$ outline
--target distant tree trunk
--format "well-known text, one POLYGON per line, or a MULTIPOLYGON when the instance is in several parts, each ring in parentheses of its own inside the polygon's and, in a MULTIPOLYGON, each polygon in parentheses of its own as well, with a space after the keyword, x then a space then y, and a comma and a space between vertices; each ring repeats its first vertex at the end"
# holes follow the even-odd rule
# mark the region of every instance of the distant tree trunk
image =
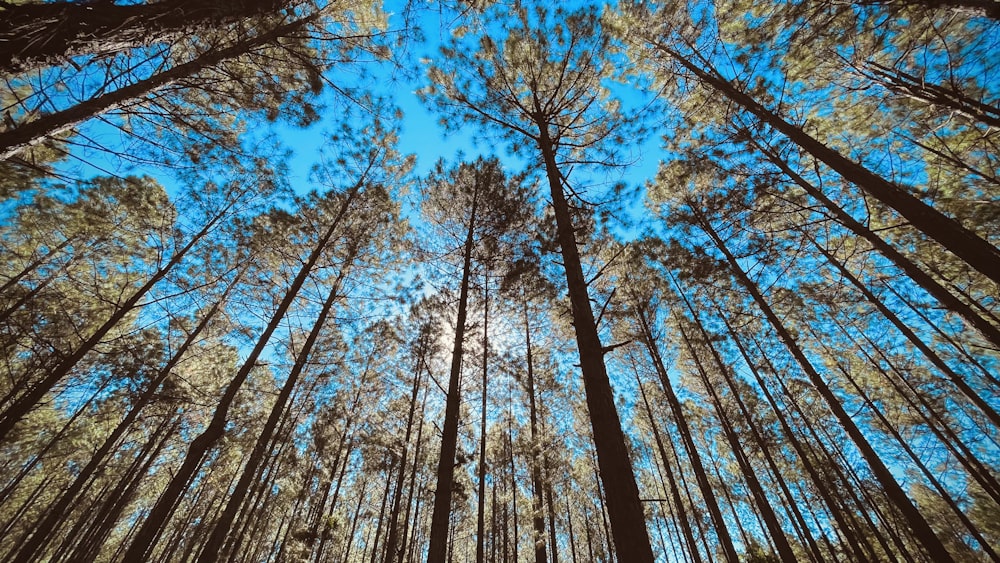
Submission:
POLYGON ((692 532, 689 518, 679 491, 663 441, 658 428, 659 424, 654 418, 648 399, 637 370, 635 370, 636 381, 654 439, 666 476, 667 483, 673 504, 676 508, 676 516, 693 563, 702 563, 702 559, 692 532))
POLYGON ((120 481, 97 509, 88 515, 92 521, 86 532, 78 536, 72 535, 68 538, 74 541, 64 543, 64 547, 74 547, 69 559, 73 561, 92 561, 96 560, 101 548, 112 534, 119 518, 134 497, 163 448, 170 442, 171 434, 180 427, 180 418, 172 416, 164 419, 158 429, 146 442, 139 457, 135 460, 130 471, 120 481))
MULTIPOLYGON (((403 490, 405 481, 409 450, 420 387, 421 375, 429 342, 427 332, 422 328, 417 344, 418 348, 405 433, 402 443, 399 468, 389 516, 389 526, 387 534, 384 563, 395 563, 400 560, 399 539, 399 516, 403 490)), ((407 514, 410 509, 407 505, 407 514)))
POLYGON ((71 1, 44 3, 5 4, 0 10, 0 74, 12 74, 63 63, 72 57, 82 55, 106 56, 140 46, 175 41, 203 29, 215 28, 258 15, 275 14, 286 2, 282 0, 161 0, 153 2, 124 5, 71 1))
POLYGON ((853 538, 853 530, 848 524, 826 481, 817 470, 800 439, 790 426, 783 411, 775 401, 767 386, 735 330, 725 315, 720 311, 720 315, 731 339, 736 345, 771 408, 775 415, 785 435, 796 453, 812 483, 830 511, 835 521, 843 533, 848 535, 847 548, 851 550, 857 560, 861 561, 866 558, 859 550, 859 542, 853 538))
POLYGON ((210 220, 179 250, 140 287, 119 305, 108 320, 104 323, 79 346, 55 366, 40 381, 29 387, 28 391, 16 399, 0 416, 0 443, 17 423, 29 413, 54 386, 68 376, 72 369, 90 352, 131 312, 140 307, 140 302, 172 269, 178 265, 191 249, 207 235, 233 204, 232 203, 210 220))
POLYGON ((703 82, 750 112, 835 171, 847 180, 882 203, 896 211, 914 227, 1000 286, 1000 250, 950 217, 917 198, 901 187, 872 172, 860 164, 854 162, 766 108, 751 97, 726 80, 713 69, 706 70, 698 66, 678 52, 659 43, 657 48, 667 54, 698 77, 703 82))
POLYGON ((343 280, 351 267, 357 252, 358 241, 355 241, 330 288, 329 292, 313 325, 284 383, 246 463, 239 481, 230 494, 227 504, 215 523, 212 531, 197 559, 198 563, 214 563, 219 557, 234 520, 265 457, 269 452, 269 444, 277 426, 284 414, 292 393, 308 363, 311 352, 337 299, 341 297, 340 290, 343 280))
POLYGON ((360 180, 347 193, 337 213, 296 275, 266 327, 242 366, 227 386, 208 425, 191 443, 182 463, 150 512, 122 559, 127 563, 144 563, 168 518, 207 454, 224 434, 228 412, 239 390, 257 363, 258 359, 295 299, 310 273, 336 232, 351 203, 362 188, 360 180))
POLYGON ((370 479, 366 474, 362 478, 361 488, 353 516, 351 520, 351 527, 345 540, 346 546, 345 551, 341 560, 346 562, 350 560, 350 555, 352 550, 360 512, 365 499, 365 492, 369 483, 370 479))
POLYGON ((936 367, 977 407, 981 410, 994 425, 1000 428, 1000 414, 978 393, 973 390, 964 379, 960 376, 937 354, 920 338, 868 288, 840 261, 809 235, 803 231, 803 234, 824 257, 832 265, 888 320, 936 367))
POLYGON ((694 472, 698 486, 710 516, 727 562, 732 563, 739 563, 739 558, 721 511, 713 488, 710 482, 700 455, 691 435, 691 431, 660 355, 649 321, 641 305, 636 304, 635 314, 639 324, 641 340, 646 348, 658 376, 683 444, 687 452, 689 464, 694 472))
MULTIPOLYGON (((726 413, 720 397, 690 338, 681 321, 678 325, 680 334, 694 362, 701 380, 717 413, 724 434, 757 507, 757 511, 763 519, 765 525, 782 561, 792 563, 798 560, 790 545, 762 485, 757 477, 755 469, 751 466, 746 456, 740 439, 726 413)), ((727 367, 705 334, 703 345, 708 347, 719 371, 727 370, 727 367)), ((699 322, 696 318, 695 323, 699 322)))
POLYGON ((919 266, 889 244, 881 237, 849 214, 815 186, 793 170, 788 163, 771 149, 751 138, 750 142, 773 164, 807 193, 826 207, 833 215, 836 220, 857 236, 869 242, 872 247, 888 259, 907 275, 911 280, 922 288, 942 305, 960 316, 996 347, 1000 349, 1000 330, 988 320, 974 311, 969 305, 959 299, 919 266))
POLYGON ((297 31, 320 18, 321 12, 317 11, 303 17, 240 41, 228 47, 206 52, 187 62, 157 73, 147 78, 99 96, 95 96, 66 109, 47 114, 9 130, 0 132, 0 161, 4 161, 47 138, 67 131, 98 115, 136 103, 144 96, 227 60, 233 59, 245 54, 251 50, 297 31))
POLYGON ((540 437, 538 431, 538 420, 535 391, 533 356, 527 301, 525 297, 523 304, 526 350, 526 377, 527 393, 529 401, 529 424, 531 444, 530 457, 530 466, 532 490, 532 516, 535 563, 547 563, 546 548, 542 482, 541 473, 541 450, 540 437))
POLYGON ((756 285, 742 269, 736 259, 700 210, 692 208, 701 227, 724 255, 732 273, 757 304, 782 342, 795 359, 839 422, 855 444, 890 499, 904 517, 915 537, 936 562, 950 563, 954 560, 923 516, 912 502, 861 431, 851 418, 825 381, 815 369, 795 340, 762 295, 756 285))
POLYGON ((387 460, 386 477, 386 481, 382 496, 378 519, 374 533, 374 538, 366 542, 366 551, 370 543, 371 547, 371 552, 370 563, 377 563, 378 547, 380 540, 381 533, 385 519, 385 513, 390 495, 393 482, 392 476, 394 467, 394 457, 390 453, 387 460))
MULTIPOLYGON (((621 424, 604 361, 604 353, 590 301, 587 283, 584 277, 572 219, 555 156, 555 147, 549 136, 548 123, 540 120, 537 124, 539 134, 537 142, 545 168, 556 222, 557 237, 561 249, 586 398, 600 470, 600 476, 606 496, 616 550, 620 560, 638 563, 652 563, 654 558, 645 520, 645 516, 621 424)), ((536 108, 538 115, 542 115, 541 108, 536 108)))
MULTIPOLYGON (((748 427, 751 438, 761 452, 770 471, 787 501, 787 505, 794 518, 793 523, 799 523, 798 532, 804 536, 805 542, 816 560, 822 560, 822 556, 807 526, 767 444, 752 417, 752 413, 742 398, 740 389, 735 383, 732 368, 724 362, 697 311, 675 277, 669 274, 701 337, 703 345, 709 349, 719 374, 726 383, 731 395, 748 427)), ((747 476, 747 482, 758 503, 760 511, 774 540, 780 557, 787 560, 794 555, 776 517, 762 489, 753 469, 747 476)), ((743 451, 741 442, 735 432, 730 430, 731 437, 737 439, 733 442, 734 454, 742 461, 740 465, 750 469, 749 460, 743 451)), ((732 424, 726 421, 721 399, 713 385, 709 389, 725 427, 732 429, 732 424)), ((684 337, 690 348, 690 337, 684 337)), ((700 365, 700 361, 695 355, 695 361, 700 365)))
MULTIPOLYGON (((848 370, 839 362, 835 362, 836 368, 855 391, 856 395, 875 416, 883 430, 893 437, 927 481, 931 483, 934 490, 948 506, 966 529, 980 545, 985 553, 995 562, 1000 561, 1000 557, 983 536, 979 529, 968 517, 965 511, 957 503, 949 491, 945 489, 938 477, 930 470, 895 427, 882 413, 848 370)), ((891 377, 870 357, 866 353, 866 358, 883 376, 887 380, 892 381, 891 377)), ((926 423, 933 429, 933 424, 925 418, 926 423)), ((910 403, 912 409, 915 406, 910 403)), ((841 330, 846 330, 841 326, 841 330)))
POLYGON ((489 341, 488 337, 489 317, 489 296, 488 291, 489 271, 487 267, 484 277, 484 285, 483 296, 484 300, 483 335, 482 341, 483 347, 483 358, 480 433, 480 443, 478 477, 477 543, 476 554, 476 563, 485 563, 485 507, 487 463, 486 454, 487 430, 488 351, 489 341))
POLYGON ((419 463, 423 442, 423 425, 427 396, 427 391, 425 388, 417 425, 417 433, 413 461, 408 482, 406 506, 404 513, 402 536, 397 557, 386 563, 404 563, 404 559, 407 553, 412 553, 411 544, 417 543, 409 537, 410 530, 417 528, 420 500, 417 489, 417 478, 419 463), (417 505, 413 520, 414 524, 411 528, 410 521, 411 508, 415 496, 417 505))
POLYGON ((548 508, 546 512, 548 520, 549 545, 551 549, 551 563, 558 563, 559 558, 559 554, 555 516, 556 510, 553 491, 554 487, 553 483, 554 481, 553 470, 550 458, 546 456, 544 465, 545 469, 545 475, 544 482, 546 499, 548 508))
POLYGON ((11 563, 24 563, 32 560, 34 554, 42 550, 45 543, 68 513, 70 506, 95 472, 103 466, 106 458, 120 439, 130 428, 144 408, 155 398, 157 391, 189 349, 197 340, 202 332, 213 319, 225 302, 229 293, 237 284, 244 270, 242 270, 219 298, 206 313, 173 355, 147 384, 145 390, 141 393, 124 418, 115 428, 86 464, 75 477, 73 482, 50 508, 45 519, 35 525, 32 536, 23 543, 17 556, 11 559, 11 563))
POLYGON ((469 291, 471 273, 479 187, 475 185, 468 229, 463 251, 463 266, 450 374, 437 475, 437 484, 431 525, 430 540, 427 563, 444 563, 447 558, 455 459, 457 443, 460 402, 460 384, 469 291))
POLYGON ((512 416, 508 412, 508 430, 506 438, 506 447, 509 454, 509 464, 511 500, 512 522, 512 553, 514 561, 519 561, 519 531, 517 501, 518 493, 518 482, 516 475, 515 459, 513 445, 512 416))

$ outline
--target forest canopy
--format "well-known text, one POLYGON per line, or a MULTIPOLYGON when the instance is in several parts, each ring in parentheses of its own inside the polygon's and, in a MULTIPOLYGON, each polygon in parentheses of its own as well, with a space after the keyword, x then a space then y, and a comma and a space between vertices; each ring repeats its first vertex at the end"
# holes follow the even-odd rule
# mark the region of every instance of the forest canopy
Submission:
POLYGON ((1000 3, 995 0, 715 0, 546 3, 538 0, 405 2, 299 0, 0 0, 0 560, 14 562, 533 562, 1000 561, 1000 3))

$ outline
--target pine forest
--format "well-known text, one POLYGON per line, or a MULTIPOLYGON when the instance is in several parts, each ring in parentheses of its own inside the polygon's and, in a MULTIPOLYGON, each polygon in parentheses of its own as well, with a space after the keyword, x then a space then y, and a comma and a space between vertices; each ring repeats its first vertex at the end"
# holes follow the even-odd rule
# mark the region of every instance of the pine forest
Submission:
POLYGON ((994 0, 642 0, 547 2, 539 0, 0 0, 0 562, 690 563, 795 562, 1000 563, 1000 2, 994 0))

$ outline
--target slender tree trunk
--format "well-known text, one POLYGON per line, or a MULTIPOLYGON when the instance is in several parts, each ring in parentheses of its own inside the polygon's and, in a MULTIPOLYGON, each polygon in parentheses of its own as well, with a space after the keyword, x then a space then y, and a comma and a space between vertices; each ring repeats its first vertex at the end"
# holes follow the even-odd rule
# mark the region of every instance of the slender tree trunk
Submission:
MULTIPOLYGON (((428 345, 429 336, 423 326, 418 341, 417 356, 405 433, 401 447, 400 462, 390 513, 385 552, 384 563, 394 563, 399 560, 401 550, 398 549, 399 541, 399 532, 398 528, 400 507, 406 475, 409 449, 420 387, 420 380, 428 345)), ((407 514, 410 509, 407 505, 407 514)))
POLYGON ((893 247, 877 234, 849 214, 815 186, 793 170, 782 158, 771 149, 751 138, 750 142, 773 164, 807 193, 826 207, 840 223, 857 236, 869 242, 872 247, 893 263, 910 278, 943 306, 959 315, 993 345, 1000 350, 1000 330, 986 318, 978 314, 967 304, 959 299, 919 266, 893 247))
POLYGON ((835 257, 807 233, 802 233, 826 259, 833 266, 856 288, 860 291, 869 302, 888 320, 936 367, 977 407, 983 412, 994 426, 1000 427, 1000 414, 969 386, 967 382, 960 376, 920 338, 892 311, 835 257))
POLYGON ((93 97, 66 109, 47 114, 9 130, 0 133, 0 162, 5 160, 48 138, 67 131, 96 116, 137 103, 145 96, 220 63, 241 56, 256 48, 297 31, 322 17, 321 10, 238 42, 228 47, 206 52, 193 59, 111 92, 93 97))
MULTIPOLYGON (((376 563, 378 555, 378 547, 382 529, 385 518, 385 513, 393 482, 392 477, 394 466, 394 458, 390 455, 388 459, 388 465, 386 473, 386 484, 383 492, 379 515, 373 539, 371 541, 371 563, 376 563)), ((366 542, 366 550, 368 543, 366 542)))
MULTIPOLYGON (((421 404, 414 454, 409 480, 406 506, 404 514, 402 536, 398 553, 398 557, 386 563, 404 563, 404 556, 408 553, 412 553, 412 549, 408 549, 414 541, 409 538, 411 528, 410 521, 411 506, 415 496, 418 510, 420 501, 417 488, 417 476, 423 442, 422 438, 423 426, 428 391, 425 389, 421 404)), ((419 523, 418 514, 414 514, 412 529, 416 529, 419 523)))
MULTIPOLYGON (((813 539, 792 495, 766 443, 741 396, 730 367, 724 362, 698 313, 674 276, 669 274, 695 325, 700 333, 703 345, 709 349, 719 374, 726 382, 732 396, 749 428, 750 436, 761 452, 780 489, 787 500, 790 511, 794 517, 793 523, 798 521, 800 534, 804 534, 806 543, 815 559, 822 560, 818 547, 813 539)), ((774 540, 780 556, 787 560, 794 555, 773 511, 754 472, 750 466, 737 434, 731 430, 730 435, 736 439, 733 443, 734 453, 750 471, 748 475, 748 484, 758 503, 763 517, 774 540)), ((724 426, 732 429, 732 424, 725 421, 726 415, 722 407, 721 399, 714 386, 707 387, 718 408, 720 419, 724 421, 724 426)), ((691 343, 690 338, 684 337, 689 347, 691 343)), ((694 360, 700 365, 696 355, 694 360)))
MULTIPOLYGON (((874 414, 881 428, 893 437, 921 473, 937 493, 948 506, 966 529, 980 545, 985 553, 995 562, 1000 561, 1000 557, 962 509, 942 484, 937 476, 931 471, 894 426, 882 413, 848 370, 843 367, 839 362, 835 362, 836 368, 851 386, 868 410, 874 414)), ((882 374, 884 378, 891 381, 890 376, 870 357, 866 355, 866 359, 882 374)))
POLYGON ((187 244, 174 254, 167 263, 156 272, 137 290, 120 304, 108 320, 75 350, 50 370, 42 380, 30 387, 28 391, 16 399, 0 416, 0 443, 17 423, 28 414, 55 385, 69 375, 72 369, 91 351, 131 312, 139 307, 140 302, 186 255, 202 238, 206 236, 234 203, 234 202, 206 223, 200 231, 190 238, 187 244))
POLYGON ((488 292, 489 270, 487 267, 484 277, 484 287, 483 296, 484 300, 483 335, 482 341, 483 347, 483 358, 480 433, 480 443, 478 477, 477 543, 476 556, 477 563, 485 563, 485 507, 487 463, 486 454, 487 432, 487 402, 488 380, 488 351, 489 341, 488 337, 489 315, 489 296, 488 292))
POLYGON ((145 390, 138 398, 124 418, 115 428, 87 463, 76 476, 71 486, 65 490, 51 507, 45 519, 34 527, 33 535, 23 544, 17 556, 10 563, 22 563, 32 560, 32 555, 42 550, 42 546, 56 529, 67 513, 70 506, 95 472, 103 466, 105 459, 120 439, 131 427, 142 411, 155 397, 160 387, 214 317, 224 304, 230 292, 238 283, 240 278, 245 270, 241 270, 221 296, 204 315, 174 354, 149 382, 145 390))
POLYGON ((608 511, 618 556, 621 560, 637 563, 651 563, 654 558, 645 520, 645 516, 621 424, 604 361, 604 350, 600 341, 584 275, 569 207, 563 191, 561 177, 555 157, 555 148, 548 132, 548 124, 540 121, 537 125, 539 130, 538 145, 545 166, 556 223, 557 236, 563 261, 586 398, 598 460, 601 481, 608 500, 608 511))
MULTIPOLYGON (((763 487, 757 477, 756 472, 747 459, 740 440, 727 415, 713 383, 709 379, 705 366, 701 362, 699 355, 681 322, 678 326, 680 334, 694 362, 697 370, 715 408, 724 434, 740 469, 744 475, 744 479, 757 506, 757 511, 760 515, 782 561, 794 563, 798 559, 791 547, 774 511, 770 500, 765 493, 763 487)), ((715 360, 717 368, 721 371, 726 369, 726 366, 706 336, 704 345, 710 348, 711 355, 715 360)))
POLYGON ((133 540, 123 559, 127 563, 144 563, 147 555, 151 550, 162 528, 207 454, 224 434, 228 412, 239 390, 257 363, 258 359, 309 275, 338 228, 351 203, 363 187, 360 181, 350 189, 326 232, 321 237, 298 272, 253 349, 238 372, 228 385, 215 410, 209 423, 199 436, 192 441, 182 464, 173 476, 133 540))
POLYGON ((219 558, 222 547, 230 531, 232 524, 264 458, 270 452, 268 446, 279 422, 283 416, 292 393, 308 363, 310 354, 324 327, 328 316, 340 294, 340 288, 344 278, 352 266, 357 250, 357 241, 350 250, 336 277, 308 336, 295 360, 292 368, 283 385, 250 455, 243 469, 242 476, 229 496, 226 506, 215 523, 212 531, 197 559, 198 563, 214 563, 219 558))
POLYGON ((653 433, 655 443, 666 475, 666 479, 673 504, 676 508, 676 514, 682 534, 688 547, 689 552, 694 563, 702 563, 702 559, 692 532, 688 515, 678 489, 676 479, 671 468, 669 461, 657 423, 654 417, 644 388, 639 378, 638 371, 634 369, 636 381, 649 423, 653 433))
POLYGON ((859 542, 853 538, 853 531, 843 514, 840 506, 835 500, 833 494, 827 485, 827 481, 820 474, 811 460, 804 446, 789 424, 783 411, 776 402, 737 333, 721 310, 720 315, 732 341, 736 344, 744 360, 754 377, 764 396, 775 415, 786 437, 791 444, 808 476, 831 513, 838 527, 848 536, 847 547, 853 553, 856 560, 861 561, 866 558, 859 550, 859 542))
POLYGON ((531 484, 533 493, 532 498, 532 516, 535 563, 547 563, 541 470, 541 450, 540 437, 538 433, 538 419, 535 392, 533 357, 527 300, 525 297, 523 303, 526 350, 527 376, 526 381, 529 403, 529 424, 531 444, 530 457, 531 484))
POLYGON ((720 546, 728 563, 738 563, 739 559, 731 536, 722 515, 717 499, 698 450, 692 438, 690 428, 678 398, 670 381, 647 318, 641 306, 637 306, 635 312, 638 321, 642 339, 658 376, 676 425, 688 455, 688 461, 694 473, 704 501, 712 520, 720 546))
MULTIPOLYGON (((427 563, 444 563, 447 558, 453 484, 455 455, 457 443, 460 402, 460 384, 470 281, 472 265, 472 254, 475 241, 476 217, 480 186, 476 185, 473 197, 471 212, 463 253, 463 270, 460 288, 459 303, 444 421, 441 442, 441 450, 438 462, 437 481, 432 519, 427 563)), ((476 182, 480 181, 477 174, 476 182)))
POLYGON ((785 346, 809 378, 816 390, 821 395, 836 418, 855 444, 890 499, 903 516, 910 527, 914 536, 936 562, 949 563, 955 561, 920 512, 912 502, 832 391, 807 358, 798 344, 764 298, 755 284, 744 271, 706 218, 698 209, 694 209, 700 225, 711 238, 717 247, 724 255, 732 273, 753 298, 785 346))
POLYGON ((852 161, 769 110, 721 76, 713 69, 705 70, 678 52, 662 44, 655 46, 696 75, 700 80, 742 107, 778 131, 849 181, 882 203, 895 210, 914 227, 996 283, 1000 285, 1000 250, 955 220, 920 200, 901 187, 872 172, 860 164, 852 161))

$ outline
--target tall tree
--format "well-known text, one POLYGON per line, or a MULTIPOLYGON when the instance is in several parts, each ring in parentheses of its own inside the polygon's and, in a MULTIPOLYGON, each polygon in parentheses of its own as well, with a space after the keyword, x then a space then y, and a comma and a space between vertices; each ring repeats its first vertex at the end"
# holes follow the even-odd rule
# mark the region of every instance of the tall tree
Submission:
POLYGON ((568 183, 566 167, 578 161, 602 160, 595 153, 608 148, 622 121, 609 104, 602 103, 605 90, 601 81, 610 74, 611 62, 607 56, 612 45, 599 24, 599 14, 591 8, 572 13, 516 3, 511 10, 517 19, 507 24, 501 36, 481 34, 475 47, 467 43, 443 49, 443 58, 429 71, 433 83, 423 94, 457 119, 476 122, 497 130, 542 165, 556 221, 556 236, 562 255, 590 418, 618 556, 629 561, 653 561, 653 554, 645 523, 645 516, 604 360, 604 351, 591 305, 576 236, 570 198, 578 195, 568 183))

